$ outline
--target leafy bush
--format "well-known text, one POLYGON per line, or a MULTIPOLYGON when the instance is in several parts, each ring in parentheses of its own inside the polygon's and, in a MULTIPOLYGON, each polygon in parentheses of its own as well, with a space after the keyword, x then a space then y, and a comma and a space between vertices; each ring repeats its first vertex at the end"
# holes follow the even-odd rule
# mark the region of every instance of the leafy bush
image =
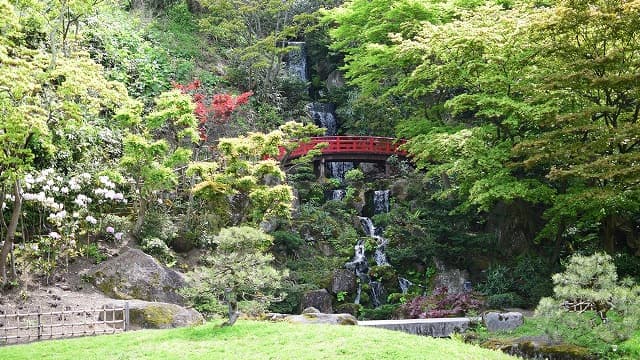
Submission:
POLYGON ((436 288, 431 296, 418 296, 400 307, 400 309, 405 318, 433 318, 459 316, 465 315, 468 312, 478 312, 484 306, 484 302, 477 293, 461 293, 449 294, 446 287, 436 288))
POLYGON ((276 231, 272 233, 274 240, 274 246, 276 250, 283 251, 287 254, 291 255, 296 253, 300 247, 304 245, 305 241, 301 238, 299 234, 293 232, 285 231, 276 231))
POLYGON ((86 245, 82 251, 87 258, 93 259, 94 263, 97 264, 107 259, 107 255, 101 251, 99 247, 95 244, 91 243, 93 244, 90 244, 86 245))
POLYGON ((173 262, 176 259, 171 250, 164 241, 156 237, 151 237, 143 239, 141 243, 141 247, 144 252, 157 258, 161 260, 166 264, 173 262))
POLYGON ((512 307, 525 307, 527 304, 526 300, 516 293, 512 292, 500 294, 495 294, 487 296, 486 301, 486 306, 491 309, 500 309, 512 307))
POLYGON ((360 308, 359 320, 381 320, 392 319, 395 313, 398 308, 398 304, 385 304, 376 308, 370 309, 372 308, 360 308))
POLYGON ((618 253, 613 258, 617 271, 619 279, 623 279, 626 277, 632 277, 636 282, 640 282, 640 257, 631 254, 625 253, 618 253))
POLYGON ((157 238, 161 240, 166 244, 170 244, 173 239, 177 236, 178 228, 174 223, 172 218, 167 212, 159 210, 155 210, 147 212, 144 222, 141 228, 139 236, 144 239, 149 238, 157 238))
POLYGON ((514 281, 512 275, 512 270, 502 265, 497 265, 489 268, 486 273, 486 281, 478 285, 478 290, 487 295, 495 295, 507 293, 514 287, 514 281))

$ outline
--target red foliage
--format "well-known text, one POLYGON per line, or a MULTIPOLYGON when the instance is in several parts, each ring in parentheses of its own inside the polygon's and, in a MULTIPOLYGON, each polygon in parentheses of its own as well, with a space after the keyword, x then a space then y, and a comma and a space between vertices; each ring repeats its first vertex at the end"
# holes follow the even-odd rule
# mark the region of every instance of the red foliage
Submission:
POLYGON ((224 93, 220 94, 215 94, 208 100, 206 95, 200 91, 201 86, 201 82, 197 79, 186 85, 173 83, 174 88, 181 90, 182 93, 191 95, 193 100, 196 105, 194 112, 199 121, 200 134, 201 140, 205 141, 207 138, 208 127, 212 125, 217 125, 222 124, 228 121, 235 110, 240 106, 247 103, 253 92, 249 91, 236 96, 224 93))
POLYGON ((478 294, 472 293, 463 293, 449 294, 447 287, 442 287, 434 290, 433 294, 429 296, 419 296, 410 301, 402 306, 401 309, 407 318, 436 318, 443 317, 462 316, 471 310, 476 311, 480 310, 484 304, 478 294))

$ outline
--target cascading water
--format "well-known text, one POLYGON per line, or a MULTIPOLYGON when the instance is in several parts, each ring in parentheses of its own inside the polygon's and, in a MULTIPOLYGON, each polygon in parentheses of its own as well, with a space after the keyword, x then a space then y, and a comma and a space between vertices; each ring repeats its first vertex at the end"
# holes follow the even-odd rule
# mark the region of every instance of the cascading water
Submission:
POLYGON ((329 178, 333 178, 343 180, 345 179, 345 174, 350 170, 354 169, 354 162, 346 162, 332 161, 327 163, 328 172, 327 173, 329 178))
MULTIPOLYGON (((290 49, 285 58, 286 64, 286 68, 290 75, 296 77, 304 82, 309 82, 306 47, 304 42, 289 41, 284 44, 290 49)), ((325 135, 331 136, 337 134, 337 123, 335 115, 335 105, 331 103, 314 102, 307 104, 306 109, 309 115, 313 120, 315 124, 326 129, 325 135)))
POLYGON ((343 199, 346 195, 346 190, 342 189, 338 189, 336 190, 332 190, 329 197, 329 200, 339 201, 343 199))
POLYGON ((307 82, 308 80, 307 69, 306 48, 304 42, 299 42, 289 41, 284 44, 291 49, 286 56, 286 61, 288 72, 293 76, 298 78, 302 81, 307 82))
POLYGON ((385 251, 388 240, 377 234, 377 230, 373 223, 371 219, 367 217, 360 217, 361 225, 362 223, 363 228, 368 236, 376 240, 376 249, 374 255, 374 260, 376 261, 376 265, 381 266, 385 265, 389 265, 388 260, 387 262, 385 251))
MULTIPOLYGON (((380 306, 385 298, 385 290, 383 284, 378 281, 371 281, 366 273, 361 272, 365 269, 368 273, 368 264, 366 257, 364 246, 365 240, 359 239, 355 247, 355 255, 352 261, 345 264, 346 268, 354 270, 360 281, 354 303, 359 303, 362 283, 369 283, 371 290, 371 302, 374 307, 380 306)), ((389 241, 380 235, 381 232, 375 227, 371 219, 367 217, 359 217, 362 226, 366 234, 375 240, 377 245, 373 256, 377 266, 390 266, 385 253, 385 249, 389 241)), ((374 194, 374 214, 389 212, 389 191, 376 191, 374 194)))
POLYGON ((307 111, 317 126, 321 127, 326 128, 325 135, 329 136, 336 135, 337 131, 337 121, 335 115, 335 105, 330 103, 325 103, 313 102, 306 106, 307 111))
POLYGON ((374 192, 373 202, 374 204, 374 214, 386 213, 389 212, 389 198, 390 190, 379 190, 374 192))
POLYGON ((407 294, 408 291, 411 285, 413 285, 413 283, 407 279, 405 278, 399 277, 398 281, 399 283, 399 287, 401 290, 402 294, 407 294))
POLYGON ((354 248, 355 254, 353 260, 345 264, 345 268, 353 271, 359 280, 357 292, 356 297, 354 300, 354 304, 359 304, 362 287, 363 283, 369 283, 368 269, 369 271, 368 263, 366 259, 365 250, 365 241, 361 239, 356 243, 354 248))

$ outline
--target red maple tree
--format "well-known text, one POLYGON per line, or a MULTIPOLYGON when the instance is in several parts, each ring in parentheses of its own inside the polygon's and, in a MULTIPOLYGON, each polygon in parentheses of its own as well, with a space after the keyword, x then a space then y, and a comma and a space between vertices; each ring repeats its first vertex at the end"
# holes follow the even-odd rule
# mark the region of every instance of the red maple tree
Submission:
POLYGON ((247 103, 249 99, 253 94, 252 90, 235 96, 226 93, 214 94, 209 100, 204 92, 202 92, 200 80, 197 79, 185 85, 177 83, 173 83, 174 88, 179 89, 182 93, 191 95, 193 100, 196 105, 194 112, 199 121, 200 139, 206 142, 208 135, 209 129, 213 126, 219 125, 225 123, 230 119, 233 112, 240 106, 247 103))

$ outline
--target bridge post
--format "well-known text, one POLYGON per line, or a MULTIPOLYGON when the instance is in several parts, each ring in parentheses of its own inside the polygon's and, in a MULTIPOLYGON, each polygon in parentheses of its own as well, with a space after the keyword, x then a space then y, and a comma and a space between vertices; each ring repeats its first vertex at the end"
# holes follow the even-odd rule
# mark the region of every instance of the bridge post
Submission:
POLYGON ((319 169, 319 177, 320 179, 324 179, 325 177, 325 159, 323 156, 320 160, 319 169))
POLYGON ((388 161, 383 162, 385 163, 385 176, 388 177, 391 175, 391 167, 388 161))

